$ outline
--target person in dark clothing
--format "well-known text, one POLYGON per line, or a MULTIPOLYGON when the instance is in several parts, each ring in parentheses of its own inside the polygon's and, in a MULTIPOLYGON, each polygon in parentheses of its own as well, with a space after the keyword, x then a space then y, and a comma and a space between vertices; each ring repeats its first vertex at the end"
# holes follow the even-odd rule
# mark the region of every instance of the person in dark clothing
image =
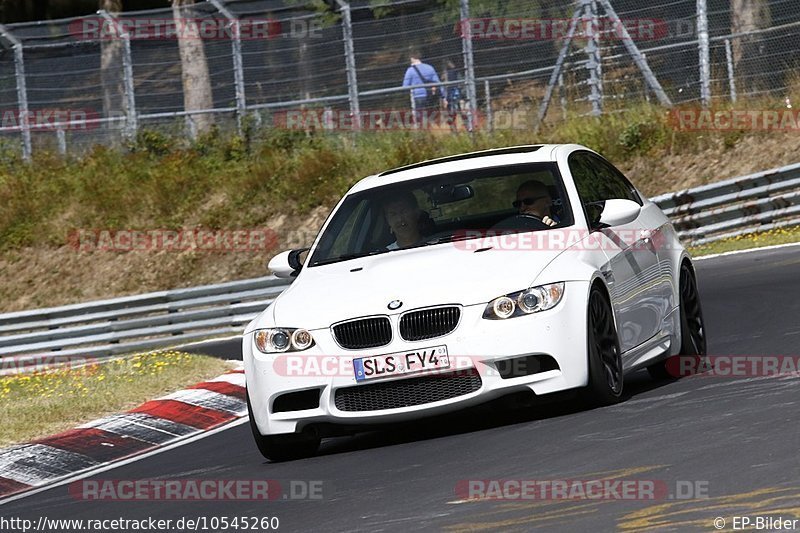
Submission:
MULTIPOLYGON (((464 89, 463 82, 459 84, 449 84, 445 86, 445 102, 447 117, 447 122, 452 132, 455 133, 459 130, 457 120, 460 115, 464 128, 470 131, 470 122, 465 108, 467 104, 464 100, 464 89)), ((445 64, 444 75, 446 82, 463 81, 463 75, 460 69, 456 68, 455 63, 451 60, 447 60, 445 64)))
MULTIPOLYGON (((410 65, 406 70, 402 87, 433 83, 442 83, 435 69, 430 65, 421 61, 421 54, 417 51, 410 52, 410 65)), ((437 109, 439 99, 443 97, 442 86, 437 86, 427 88, 421 87, 412 89, 415 111, 415 120, 418 126, 422 123, 422 118, 423 112, 428 113, 432 110, 437 109)))

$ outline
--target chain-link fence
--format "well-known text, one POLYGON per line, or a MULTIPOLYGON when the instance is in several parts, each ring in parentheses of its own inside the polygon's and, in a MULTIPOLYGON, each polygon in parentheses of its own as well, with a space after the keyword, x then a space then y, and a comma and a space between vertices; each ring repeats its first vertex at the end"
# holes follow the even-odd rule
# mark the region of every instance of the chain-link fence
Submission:
POLYGON ((570 114, 598 114, 621 110, 646 100, 669 107, 679 104, 710 106, 762 95, 788 97, 798 78, 795 73, 800 42, 800 1, 792 0, 577 0, 568 3, 551 0, 510 1, 470 0, 436 2, 417 0, 358 1, 330 0, 326 11, 298 0, 208 0, 184 7, 112 14, 101 12, 83 17, 0 26, 0 141, 29 157, 36 149, 75 153, 95 144, 120 146, 155 128, 191 138, 204 131, 242 131, 251 124, 263 127, 362 129, 385 126, 391 112, 413 109, 419 105, 403 82, 413 48, 436 70, 443 83, 429 83, 449 98, 451 128, 494 127, 536 128, 545 120, 559 120, 570 114))

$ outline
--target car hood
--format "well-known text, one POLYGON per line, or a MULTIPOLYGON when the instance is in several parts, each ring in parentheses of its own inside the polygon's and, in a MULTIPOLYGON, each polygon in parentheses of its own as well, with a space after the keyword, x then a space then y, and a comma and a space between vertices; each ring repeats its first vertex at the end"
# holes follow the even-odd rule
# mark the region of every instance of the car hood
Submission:
POLYGON ((475 251, 456 243, 437 245, 393 252, 304 269, 293 284, 273 302, 272 317, 268 312, 261 316, 254 327, 280 326, 313 329, 327 328, 333 323, 352 318, 371 315, 400 313, 415 308, 444 304, 470 305, 488 302, 498 296, 527 288, 544 268, 565 250, 509 250, 493 248, 475 251), (389 311, 388 303, 399 299, 403 305, 396 311, 389 311), (274 324, 265 324, 274 317, 274 324))

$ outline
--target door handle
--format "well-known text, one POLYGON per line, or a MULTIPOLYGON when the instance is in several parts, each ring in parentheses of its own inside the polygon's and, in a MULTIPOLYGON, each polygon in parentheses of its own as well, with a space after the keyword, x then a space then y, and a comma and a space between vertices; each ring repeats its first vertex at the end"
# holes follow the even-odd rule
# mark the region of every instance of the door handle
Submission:
POLYGON ((654 231, 650 230, 645 230, 642 234, 642 240, 643 244, 654 251, 656 247, 653 236, 654 231))

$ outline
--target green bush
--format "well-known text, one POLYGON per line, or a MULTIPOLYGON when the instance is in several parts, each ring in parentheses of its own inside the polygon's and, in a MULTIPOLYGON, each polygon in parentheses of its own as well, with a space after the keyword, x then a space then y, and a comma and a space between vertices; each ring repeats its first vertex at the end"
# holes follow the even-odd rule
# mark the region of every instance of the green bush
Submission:
POLYGON ((144 152, 156 156, 165 155, 176 148, 177 144, 175 138, 157 130, 147 129, 143 129, 138 132, 134 141, 129 147, 132 152, 144 152))

